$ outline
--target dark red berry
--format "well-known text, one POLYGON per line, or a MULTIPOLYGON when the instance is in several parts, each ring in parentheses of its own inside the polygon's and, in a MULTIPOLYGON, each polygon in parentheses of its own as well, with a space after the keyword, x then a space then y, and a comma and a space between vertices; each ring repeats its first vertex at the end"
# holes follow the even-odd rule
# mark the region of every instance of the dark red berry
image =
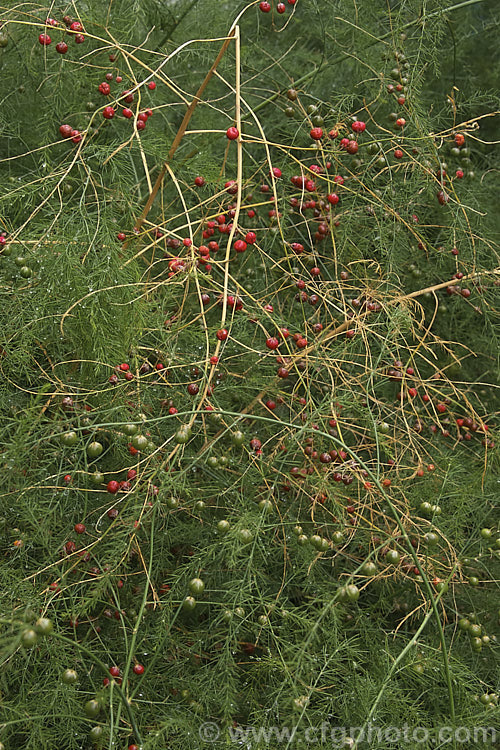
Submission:
POLYGON ((271 337, 266 340, 266 345, 270 350, 274 350, 278 348, 279 346, 279 342, 278 338, 274 337, 271 337))

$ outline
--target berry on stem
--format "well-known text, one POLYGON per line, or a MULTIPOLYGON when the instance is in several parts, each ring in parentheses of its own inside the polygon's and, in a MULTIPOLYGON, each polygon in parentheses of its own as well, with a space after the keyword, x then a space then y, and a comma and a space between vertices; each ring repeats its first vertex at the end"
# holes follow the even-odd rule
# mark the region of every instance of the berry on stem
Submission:
POLYGON ((315 127, 310 130, 310 137, 314 140, 320 140, 323 136, 323 132, 322 128, 319 127, 315 127))

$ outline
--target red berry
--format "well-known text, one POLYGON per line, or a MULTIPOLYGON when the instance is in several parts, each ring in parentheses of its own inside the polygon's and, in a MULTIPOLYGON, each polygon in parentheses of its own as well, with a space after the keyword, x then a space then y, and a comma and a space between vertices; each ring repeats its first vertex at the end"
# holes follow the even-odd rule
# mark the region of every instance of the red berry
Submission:
POLYGON ((106 106, 103 111, 103 117, 106 119, 111 119, 115 116, 115 111, 113 107, 111 106, 106 106))
POLYGON ((58 53, 61 54, 65 54, 68 50, 68 46, 65 42, 61 41, 62 42, 57 43, 55 48, 58 53))
POLYGON ((331 193, 327 195, 327 199, 330 204, 335 205, 339 202, 339 196, 335 193, 331 193))
POLYGON ((147 85, 148 89, 151 90, 155 90, 156 88, 156 83, 154 81, 150 81, 147 85))
POLYGON ((67 138, 71 136, 73 131, 73 129, 70 125, 66 124, 64 124, 59 127, 59 131, 61 135, 65 138, 67 138))
POLYGON ((144 130, 146 126, 146 122, 143 120, 137 120, 136 125, 138 131, 140 131, 144 130))
POLYGON ((117 239, 121 241, 125 241, 126 238, 126 234, 122 232, 121 232, 117 234, 117 239))
POLYGON ((394 157, 398 159, 404 158, 403 157, 403 151, 400 149, 396 149, 394 152, 394 157))
POLYGON ((463 170, 459 169, 457 169, 456 172, 456 176, 458 179, 462 179, 464 177, 464 173, 463 170))
POLYGON ((64 483, 69 484, 71 482, 72 478, 70 474, 68 474, 63 477, 63 479, 64 483))
POLYGON ((464 145, 465 141, 465 138, 463 134, 459 133, 456 133, 454 139, 455 143, 459 148, 464 145))
POLYGON ((444 413, 446 410, 446 405, 443 403, 439 403, 436 405, 436 409, 438 413, 444 413))
POLYGON ((266 13, 270 12, 271 8, 271 6, 269 2, 264 1, 260 3, 259 7, 262 12, 266 13))
POLYGON ((66 554, 70 554, 76 550, 76 546, 75 542, 71 541, 66 542, 64 546, 64 551, 65 549, 66 554))
POLYGON ((98 91, 102 94, 106 96, 109 95, 111 89, 109 83, 105 82, 102 82, 98 87, 98 91))
POLYGON ((78 21, 75 21, 70 24, 69 30, 75 32, 82 32, 83 28, 82 24, 78 21))
POLYGON ((120 668, 116 666, 114 666, 109 669, 109 670, 110 675, 113 677, 119 677, 120 675, 120 668))
POLYGON ((319 127, 315 127, 310 130, 310 137, 314 140, 320 140, 323 136, 323 132, 322 128, 319 127))
POLYGON ((351 154, 356 154, 358 150, 359 147, 357 141, 353 140, 349 140, 349 141, 346 147, 347 152, 351 154))
POLYGON ((395 123, 395 127, 399 128, 403 128, 405 126, 406 122, 407 121, 403 118, 398 118, 395 123))
POLYGON ((201 176, 197 176, 194 180, 194 184, 199 187, 205 185, 205 179, 201 176))
POLYGON ((210 357, 210 361, 209 359, 211 365, 216 365, 219 361, 219 360, 218 356, 214 355, 210 357))
POLYGON ((279 342, 278 338, 274 337, 271 337, 266 340, 266 345, 270 350, 274 350, 278 348, 279 346, 279 342))
POLYGON ((237 252, 241 253, 245 251, 247 248, 247 243, 239 238, 234 244, 234 248, 237 252))
POLYGON ((51 40, 52 41, 50 36, 44 33, 41 33, 38 38, 39 43, 43 46, 47 46, 51 44, 51 40))
POLYGON ((116 480, 112 480, 108 482, 107 487, 107 491, 111 494, 116 494, 118 491, 120 487, 119 482, 115 481, 116 480))
POLYGON ((72 135, 72 142, 77 143, 79 143, 82 139, 82 137, 79 131, 77 130, 72 130, 71 137, 72 135))
POLYGON ((82 523, 78 523, 74 525, 74 530, 77 534, 81 534, 85 533, 86 529, 85 525, 82 523))
POLYGON ((227 138, 230 140, 236 140, 239 136, 239 132, 237 128, 235 127, 231 127, 227 129, 226 134, 227 138))
POLYGON ((256 241, 257 237, 255 233, 251 231, 247 233, 245 237, 245 241, 249 244, 254 244, 256 241))
POLYGON ((75 37, 75 43, 79 44, 83 43, 85 39, 84 35, 80 34, 77 34, 75 37))
POLYGON ((228 337, 229 333, 227 329, 219 329, 216 334, 218 340, 221 341, 225 341, 228 337))
POLYGON ((133 672, 137 675, 141 675, 144 673, 145 669, 143 665, 141 664, 135 664, 133 668, 133 672))
POLYGON ((132 110, 128 108, 124 108, 122 111, 122 115, 126 118, 129 119, 133 117, 133 112, 132 110))
POLYGON ((285 3, 281 2, 279 2, 276 7, 278 13, 282 14, 285 13, 286 9, 285 3))
POLYGON ((362 131, 363 133, 366 128, 366 126, 365 122, 361 121, 354 121, 351 126, 352 130, 357 133, 361 133, 362 131))

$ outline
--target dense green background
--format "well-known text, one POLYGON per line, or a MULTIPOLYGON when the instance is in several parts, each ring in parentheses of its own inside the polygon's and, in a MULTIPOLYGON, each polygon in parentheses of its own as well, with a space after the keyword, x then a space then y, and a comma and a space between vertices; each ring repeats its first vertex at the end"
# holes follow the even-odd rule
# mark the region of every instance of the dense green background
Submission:
POLYGON ((204 0, 169 2, 91 1, 75 5, 1 4, 0 217, 7 241, 0 254, 1 317, 0 438, 3 481, 0 493, 0 741, 7 748, 91 748, 90 728, 102 726, 101 747, 200 748, 199 727, 204 720, 217 723, 225 747, 228 726, 361 726, 369 719, 377 726, 498 726, 498 462, 495 445, 498 373, 496 328, 498 300, 498 114, 498 10, 495 3, 299 1, 282 16, 239 3, 204 0), (243 312, 229 311, 224 326, 230 330, 215 375, 207 360, 218 344, 226 235, 221 234, 211 273, 192 267, 169 278, 170 239, 190 236, 179 191, 189 212, 197 247, 205 224, 230 208, 224 182, 236 178, 236 147, 224 137, 235 116, 235 47, 231 43, 190 122, 185 136, 170 165, 178 186, 168 176, 139 237, 132 230, 149 194, 146 170, 154 182, 193 95, 209 69, 234 19, 247 7, 240 20, 244 207, 239 224, 257 233, 257 245, 231 257, 229 293, 242 297, 243 312), (118 115, 106 123, 101 109, 173 53, 153 92, 140 85, 140 107, 155 110, 145 130, 131 141, 132 123, 118 115), (289 178, 331 160, 334 166, 317 178, 317 202, 336 189, 341 196, 323 242, 313 241, 320 218, 289 203, 303 198, 289 178), (309 135, 313 117, 324 118, 323 129, 349 132, 353 115, 368 123, 355 158, 324 138, 318 150, 309 135), (277 362, 264 343, 283 326, 316 345, 303 359, 290 341, 279 352, 291 358, 289 379, 276 378, 277 362), (311 326, 340 326, 363 293, 383 307, 353 324, 356 336, 326 339, 311 326), (60 22, 65 13, 82 21, 87 39, 79 46, 57 26, 47 48, 37 41, 48 13, 60 22), (201 410, 186 446, 179 441, 178 427, 189 422, 201 398, 186 391, 190 382, 202 389, 211 377, 215 417, 201 410), (39 613, 52 619, 55 632, 27 650, 20 639, 39 613), (281 220, 268 216, 269 163, 256 118, 264 132, 272 163, 284 172, 275 185, 281 220), (333 465, 315 461, 304 451, 346 450, 341 482, 333 480, 333 465), (409 301, 406 295, 451 280, 458 270, 471 297, 439 290, 409 301), (443 161, 450 176, 462 167, 465 179, 453 179, 446 206, 436 200, 443 161), (182 606, 194 576, 204 579, 205 589, 192 613, 182 606), (82 147, 61 140, 58 128, 64 122, 86 133, 82 147), (150 442, 133 456, 124 425, 132 423, 150 442), (108 72, 124 77, 106 100, 96 89, 108 72), (129 468, 139 473, 115 498, 105 489, 109 480, 125 480, 129 468), (135 377, 112 386, 108 379, 120 363, 129 363, 135 377), (112 664, 124 673, 123 687, 101 684, 112 664), (416 372, 395 381, 388 371, 398 359, 416 372), (97 718, 85 716, 84 704, 97 695, 103 706, 97 718), (404 107, 386 88, 406 77, 404 107), (454 154, 453 130, 468 131, 464 153, 454 154), (362 591, 357 603, 343 600, 344 585, 355 583, 362 591), (457 628, 463 616, 482 628, 475 634, 457 628), (76 686, 60 681, 67 667, 79 672, 76 686), (105 449, 97 459, 89 456, 88 445, 98 439, 105 449), (304 279, 309 302, 297 301, 297 281, 304 279), (392 112, 407 119, 403 135, 394 129, 392 112), (397 566, 385 561, 388 547, 401 553, 397 566), (147 667, 144 678, 130 672, 136 660, 147 667), (68 54, 57 55, 55 43, 68 38, 68 54), (479 430, 457 427, 456 419, 469 418, 479 430), (375 575, 361 567, 368 557, 378 563, 375 575), (433 606, 440 586, 453 572, 455 577, 433 606), (306 246, 303 256, 292 253, 293 241, 306 246), (300 94, 294 103, 285 94, 292 85, 300 94), (211 296, 200 316, 200 292, 211 296), (83 521, 87 533, 78 536, 72 527, 83 521), (439 535, 435 547, 424 540, 429 532, 439 535), (207 181, 202 189, 192 185, 197 174, 207 181), (405 151, 400 163, 392 154, 397 145, 405 151), (216 525, 223 519, 231 524, 224 535, 216 525), (332 182, 335 173, 345 176, 344 187, 332 182), (76 431, 75 446, 60 437, 76 431), (450 399, 441 417, 434 407, 450 399))

